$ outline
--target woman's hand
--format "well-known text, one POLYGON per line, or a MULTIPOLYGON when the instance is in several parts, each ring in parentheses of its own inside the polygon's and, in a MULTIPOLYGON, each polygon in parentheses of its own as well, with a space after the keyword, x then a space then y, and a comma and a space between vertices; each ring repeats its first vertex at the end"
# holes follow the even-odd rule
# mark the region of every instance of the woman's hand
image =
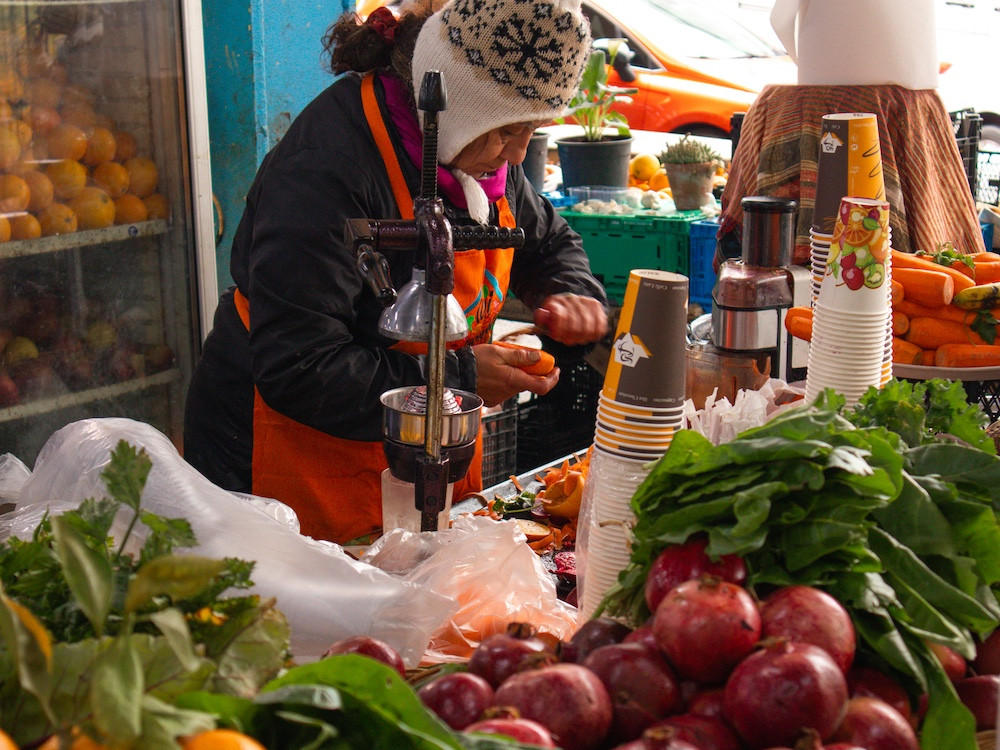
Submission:
POLYGON ((608 326, 608 316, 603 306, 597 299, 568 293, 548 296, 534 312, 534 323, 548 336, 558 342, 568 345, 586 344, 599 339, 606 334, 608 326))
POLYGON ((523 371, 520 366, 532 364, 540 360, 540 354, 532 349, 511 348, 490 344, 483 344, 472 347, 476 358, 477 378, 477 392, 487 406, 496 405, 517 394, 527 390, 540 396, 550 391, 559 380, 559 368, 555 366, 550 373, 544 376, 531 375, 523 371))

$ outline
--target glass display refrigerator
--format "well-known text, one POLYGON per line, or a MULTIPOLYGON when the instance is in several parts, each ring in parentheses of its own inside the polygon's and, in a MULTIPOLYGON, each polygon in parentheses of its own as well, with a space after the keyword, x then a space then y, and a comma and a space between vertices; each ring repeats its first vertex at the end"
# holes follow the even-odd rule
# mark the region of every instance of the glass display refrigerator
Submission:
POLYGON ((181 447, 183 398, 217 299, 217 289, 201 12, 198 0, 0 1, 0 453, 11 453, 31 467, 42 445, 59 427, 86 417, 127 417, 154 425, 181 447))

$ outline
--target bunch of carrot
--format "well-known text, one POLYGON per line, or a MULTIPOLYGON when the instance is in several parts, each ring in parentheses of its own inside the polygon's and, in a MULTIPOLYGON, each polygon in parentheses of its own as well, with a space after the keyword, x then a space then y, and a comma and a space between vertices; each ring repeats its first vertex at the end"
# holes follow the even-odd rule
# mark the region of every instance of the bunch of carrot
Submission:
MULTIPOLYGON (((937 262, 930 257, 892 250, 892 306, 893 362, 942 367, 975 367, 1000 366, 1000 342, 994 343, 983 338, 979 331, 996 323, 989 311, 966 310, 952 302, 957 293, 981 285, 1000 283, 1000 253, 983 252, 970 255, 972 266, 959 261, 949 266, 937 262)), ((812 308, 797 307, 789 310, 785 320, 786 328, 791 335, 807 340, 811 338, 812 308)))

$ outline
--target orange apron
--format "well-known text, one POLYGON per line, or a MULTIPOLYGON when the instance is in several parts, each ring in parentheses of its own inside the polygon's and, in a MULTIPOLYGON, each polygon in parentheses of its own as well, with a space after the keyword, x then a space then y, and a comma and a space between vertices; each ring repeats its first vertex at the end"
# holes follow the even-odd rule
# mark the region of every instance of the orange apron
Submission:
MULTIPOLYGON (((252 493, 278 499, 296 510, 303 535, 344 543, 381 529, 381 473, 387 466, 382 443, 337 438, 286 417, 266 405, 255 387, 253 420, 252 493)), ((487 343, 506 296, 514 248, 455 252, 455 296, 466 312, 469 329, 467 344, 487 343)), ((402 219, 413 220, 413 203, 375 97, 372 74, 368 74, 362 81, 362 97, 365 114, 383 159, 402 219)), ((466 476, 455 485, 455 499, 482 488, 482 435, 477 437, 475 458, 466 476)), ((500 226, 513 228, 517 225, 504 196, 498 202, 500 226)), ((235 299, 238 314, 249 331, 249 300, 237 289, 235 299)))

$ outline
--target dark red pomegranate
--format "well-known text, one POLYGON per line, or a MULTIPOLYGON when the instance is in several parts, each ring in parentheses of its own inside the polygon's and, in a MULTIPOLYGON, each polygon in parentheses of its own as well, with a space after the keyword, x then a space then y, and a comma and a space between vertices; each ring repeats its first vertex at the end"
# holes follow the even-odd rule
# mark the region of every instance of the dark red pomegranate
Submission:
POLYGON ((585 621, 571 637, 563 654, 563 661, 582 663, 591 652, 599 647, 621 642, 633 631, 630 627, 612 618, 604 617, 599 617, 585 621))
POLYGON ((910 699, 906 691, 899 682, 892 677, 869 666, 854 664, 847 675, 849 697, 871 697, 880 699, 886 702, 908 719, 913 715, 910 699))
POLYGON ((659 647, 655 639, 652 623, 652 617, 646 623, 635 629, 623 639, 622 643, 640 643, 658 652, 660 651, 659 647))
POLYGON ((680 675, 702 684, 715 684, 723 682, 734 666, 753 649, 761 635, 761 620, 756 604, 748 592, 739 585, 707 577, 685 582, 675 587, 664 597, 656 611, 653 625, 656 642, 680 675))
POLYGON ((742 746, 739 738, 736 733, 724 720, 690 713, 673 716, 656 723, 654 727, 668 726, 674 729, 678 737, 693 744, 701 750, 741 750, 742 746))
POLYGON ((591 652, 582 664, 600 678, 612 699, 613 717, 610 739, 614 742, 626 742, 640 737, 645 729, 658 720, 683 710, 684 705, 676 675, 661 654, 640 643, 621 643, 603 646, 591 652))
POLYGON ((549 748, 557 747, 547 729, 537 722, 528 719, 511 717, 486 719, 472 724, 463 729, 467 733, 476 733, 508 736, 520 743, 549 748))
POLYGON ((383 641, 366 636, 353 636, 335 642, 322 654, 323 658, 339 654, 346 654, 351 653, 363 655, 386 664, 396 670, 401 676, 405 677, 405 665, 399 653, 391 646, 383 641))
POLYGON ((669 727, 651 727, 645 731, 641 737, 628 743, 616 746, 613 750, 705 750, 678 737, 673 729, 669 727))
POLYGON ((555 657, 543 641, 530 636, 522 637, 508 633, 498 633, 486 637, 474 650, 468 662, 468 671, 485 679, 492 687, 496 688, 511 675, 520 670, 534 668, 554 663, 555 657))
POLYGON ((522 717, 537 721, 548 729, 557 745, 564 750, 593 750, 601 746, 610 729, 613 715, 611 699, 599 677, 588 669, 578 664, 556 664, 537 669, 518 672, 503 682, 495 692, 495 705, 515 708, 522 717))
POLYGON ((971 665, 976 674, 1000 674, 1000 628, 992 632, 990 636, 977 644, 977 651, 971 665))
POLYGON ((977 730, 994 729, 996 725, 998 698, 1000 690, 1000 676, 994 675, 978 675, 958 681, 954 685, 959 698, 975 717, 977 730))
POLYGON ((645 599, 650 612, 654 613, 663 597, 674 587, 686 581, 710 575, 741 586, 746 580, 746 569, 742 558, 734 555, 725 555, 715 562, 706 554, 707 538, 701 535, 690 538, 684 543, 669 546, 660 553, 654 561, 647 575, 644 592, 645 599))
POLYGON ((747 744, 753 747, 793 746, 806 728, 814 729, 823 741, 829 739, 840 723, 846 710, 848 697, 846 679, 835 662, 823 649, 809 644, 777 641, 750 655, 734 669, 725 686, 723 702, 725 717, 747 744))
POLYGON ((919 744, 914 730, 908 721, 897 711, 883 701, 875 698, 858 697, 849 700, 843 721, 829 739, 833 742, 840 742, 857 745, 868 750, 918 750, 919 744))
POLYGON ((494 691, 491 685, 483 678, 469 672, 452 672, 441 675, 418 689, 417 694, 423 704, 432 711, 453 729, 460 730, 478 720, 486 709, 493 704, 494 691))
POLYGON ((939 662, 948 678, 954 683, 965 678, 968 666, 967 662, 963 656, 953 649, 945 645, 931 642, 927 642, 927 646, 939 662))
POLYGON ((848 611, 839 601, 820 589, 808 586, 795 585, 781 588, 768 595, 760 605, 763 638, 782 638, 788 641, 810 643, 826 650, 844 674, 853 662, 856 646, 855 630, 848 611))
POLYGON ((687 710, 690 713, 717 719, 722 718, 723 712, 723 696, 724 692, 722 688, 712 688, 703 690, 697 692, 689 698, 687 710))

